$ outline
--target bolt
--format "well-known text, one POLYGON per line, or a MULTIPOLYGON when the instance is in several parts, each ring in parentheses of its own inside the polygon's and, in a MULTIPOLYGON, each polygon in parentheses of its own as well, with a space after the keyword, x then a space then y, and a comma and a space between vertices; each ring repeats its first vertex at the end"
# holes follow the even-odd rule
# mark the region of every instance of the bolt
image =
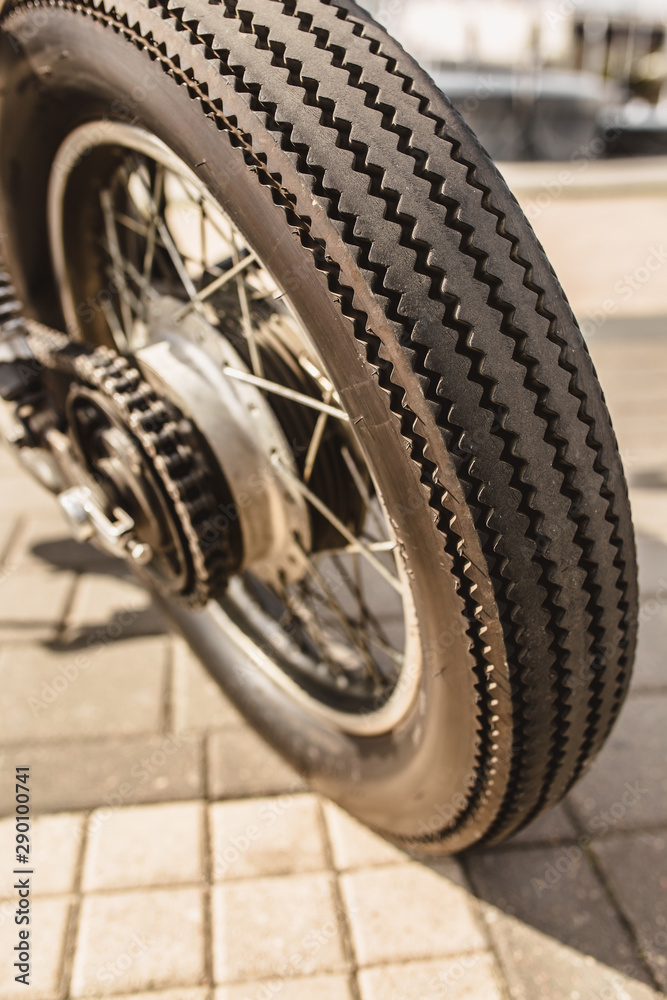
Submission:
POLYGON ((127 544, 127 550, 132 560, 142 566, 148 564, 151 560, 154 554, 149 544, 139 542, 135 540, 130 540, 127 544))

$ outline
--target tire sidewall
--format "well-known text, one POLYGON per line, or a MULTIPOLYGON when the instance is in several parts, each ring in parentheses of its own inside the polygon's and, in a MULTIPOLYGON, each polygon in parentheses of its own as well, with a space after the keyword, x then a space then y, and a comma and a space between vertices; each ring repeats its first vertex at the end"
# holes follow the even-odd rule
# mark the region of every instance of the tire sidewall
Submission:
MULTIPOLYGON (((14 66, 15 80, 30 78, 37 93, 23 100, 24 132, 48 134, 47 155, 78 123, 98 118, 102 137, 106 121, 128 121, 156 135, 198 174, 290 296, 291 302, 320 350, 351 414, 363 415, 360 438, 376 480, 391 512, 397 535, 408 556, 420 624, 422 655, 421 689, 412 709, 398 729, 381 737, 355 737, 322 725, 236 656, 218 649, 203 612, 189 612, 162 600, 166 610, 237 705, 261 733, 318 788, 375 827, 407 838, 432 834, 446 825, 464 807, 476 775, 476 696, 466 626, 447 555, 417 465, 406 458, 406 445, 385 393, 379 388, 349 319, 344 316, 312 252, 304 247, 287 214, 237 145, 206 114, 200 102, 164 73, 163 67, 108 28, 56 8, 49 8, 49 16, 36 26, 23 11, 24 23, 12 25, 23 49, 14 66)), ((304 182, 286 161, 283 182, 289 193, 304 198, 304 182)), ((226 78, 218 78, 219 90, 231 104, 238 100, 226 78)), ((258 147, 276 143, 256 119, 258 147)), ((11 147, 14 158, 21 156, 15 128, 11 147)), ((156 15, 156 33, 170 31, 156 15)), ((27 275, 26 259, 17 262, 21 275, 27 275)))

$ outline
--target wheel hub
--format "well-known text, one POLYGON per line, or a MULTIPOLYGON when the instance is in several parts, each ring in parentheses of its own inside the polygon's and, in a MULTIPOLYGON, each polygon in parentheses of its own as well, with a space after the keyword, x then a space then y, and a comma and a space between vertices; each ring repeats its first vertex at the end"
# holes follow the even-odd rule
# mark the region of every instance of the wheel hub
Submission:
POLYGON ((45 365, 72 374, 64 408, 71 442, 67 479, 75 484, 61 494, 62 505, 80 537, 90 538, 107 550, 142 564, 162 593, 185 600, 191 606, 202 606, 212 597, 221 598, 230 576, 247 569, 268 584, 298 581, 306 571, 311 544, 310 518, 304 497, 290 485, 296 473, 294 458, 277 418, 256 385, 241 356, 198 315, 175 321, 180 302, 165 297, 154 304, 141 346, 130 360, 106 347, 86 348, 52 332, 33 330, 30 344, 45 365), (212 357, 198 345, 210 338, 218 352, 212 357))
MULTIPOLYGON (((136 436, 144 427, 124 411, 119 426, 87 435, 78 454, 91 457, 114 486, 104 495, 102 517, 89 497, 76 505, 84 519, 100 522, 95 534, 143 554, 150 547, 149 571, 157 565, 151 537, 140 525, 146 510, 161 521, 152 531, 158 541, 178 535, 188 572, 181 579, 172 571, 171 588, 157 582, 159 591, 199 605, 216 597, 196 620, 211 627, 293 695, 318 705, 348 728, 355 713, 382 713, 385 727, 389 699, 393 715, 414 690, 391 695, 404 662, 409 590, 393 531, 367 457, 327 364, 329 346, 321 353, 287 293, 234 220, 190 169, 157 138, 135 127, 113 125, 101 141, 84 125, 61 146, 49 189, 50 243, 62 310, 70 339, 86 345, 110 345, 135 368, 143 387, 172 412, 168 459, 162 462, 162 440, 148 441, 147 482, 132 473, 132 449, 122 435, 136 436), (178 505, 164 476, 176 455, 193 460, 208 482, 178 505), (226 571, 216 582, 207 577, 206 558, 221 542, 226 571), (150 475, 168 496, 166 518, 153 498, 150 475), (131 543, 121 515, 133 506, 131 543), (196 525, 188 519, 196 507, 196 525)), ((77 370, 75 381, 101 393, 107 389, 77 370)), ((357 724, 365 734, 369 726, 365 716, 357 724)))
POLYGON ((229 495, 223 477, 206 460, 205 443, 194 425, 169 401, 155 392, 131 361, 105 346, 93 349, 72 343, 68 338, 32 324, 30 342, 38 361, 67 379, 68 387, 64 408, 69 435, 54 428, 48 442, 61 461, 65 478, 71 485, 60 498, 65 510, 83 532, 116 555, 128 555, 143 566, 161 592, 197 607, 223 592, 240 559, 230 530, 211 530, 211 514, 220 498, 229 495))
POLYGON ((296 474, 294 456, 278 420, 260 389, 248 380, 252 375, 237 350, 201 316, 195 313, 176 321, 182 302, 165 296, 151 304, 145 345, 134 352, 138 368, 157 393, 169 399, 194 424, 205 441, 209 462, 219 469, 229 490, 231 502, 218 502, 210 513, 211 528, 221 530, 231 528, 241 552, 237 569, 248 569, 267 582, 300 580, 306 569, 305 554, 311 550, 310 514, 303 496, 291 487, 288 473, 296 474))

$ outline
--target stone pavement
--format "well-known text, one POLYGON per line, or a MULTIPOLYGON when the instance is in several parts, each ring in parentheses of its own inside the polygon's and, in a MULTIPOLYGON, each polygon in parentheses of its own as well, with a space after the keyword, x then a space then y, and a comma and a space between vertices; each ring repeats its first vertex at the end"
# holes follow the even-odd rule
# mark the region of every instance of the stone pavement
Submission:
POLYGON ((667 621, 667 322, 609 322, 591 344, 613 413, 632 486, 640 546, 642 595, 642 639, 631 697, 607 748, 567 802, 502 847, 427 866, 411 859, 362 828, 331 804, 319 799, 254 735, 178 639, 171 637, 143 594, 115 563, 68 539, 54 502, 24 475, 3 448, 0 457, 0 814, 13 816, 15 766, 30 765, 34 827, 33 982, 29 988, 15 983, 10 969, 16 935, 12 865, 14 820, 0 819, 0 1000, 117 997, 150 1000, 439 1000, 643 1000, 667 992, 667 679, 664 667, 667 621))

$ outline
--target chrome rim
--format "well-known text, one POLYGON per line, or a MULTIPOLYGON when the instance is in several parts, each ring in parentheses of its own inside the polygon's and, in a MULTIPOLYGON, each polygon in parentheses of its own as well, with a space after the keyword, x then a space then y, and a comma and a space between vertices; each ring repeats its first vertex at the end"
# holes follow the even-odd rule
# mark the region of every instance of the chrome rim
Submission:
MULTIPOLYGON (((209 602, 206 610, 226 640, 243 650, 251 669, 260 669, 313 713, 344 730, 371 736, 392 729, 408 712, 416 697, 422 669, 418 622, 403 551, 397 542, 369 460, 363 455, 334 382, 289 299, 268 268, 192 170, 154 135, 133 126, 95 121, 72 132, 56 155, 49 188, 48 217, 52 258, 68 332, 75 339, 111 342, 120 353, 152 359, 165 341, 174 344, 222 395, 231 393, 229 405, 208 421, 199 398, 185 400, 231 482, 245 558, 222 600, 209 602), (240 450, 254 448, 251 469, 262 478, 262 504, 240 502, 244 483, 232 467, 229 443, 247 440, 240 450), (73 267, 72 244, 78 221, 96 219, 95 252, 73 267), (102 185, 77 184, 77 173, 96 156, 102 185), (216 444, 214 424, 224 432, 216 444)), ((160 372, 167 395, 188 391, 160 372)))

